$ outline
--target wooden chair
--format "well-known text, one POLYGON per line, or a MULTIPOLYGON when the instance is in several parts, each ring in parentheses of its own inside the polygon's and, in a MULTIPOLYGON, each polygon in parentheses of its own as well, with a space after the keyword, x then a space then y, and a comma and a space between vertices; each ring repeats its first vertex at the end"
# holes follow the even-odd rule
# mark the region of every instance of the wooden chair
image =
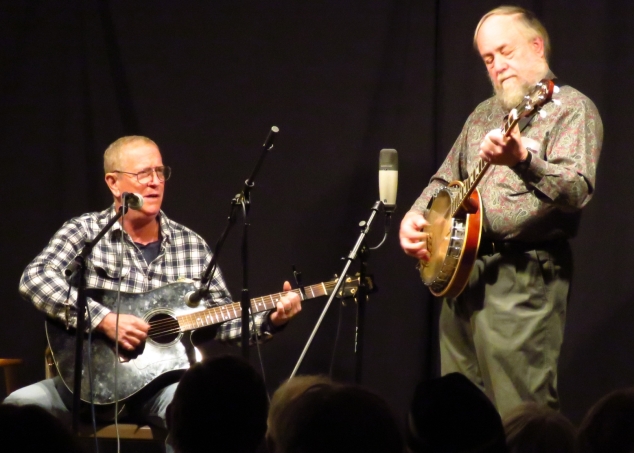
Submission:
POLYGON ((19 383, 17 370, 19 366, 21 366, 23 362, 21 359, 0 359, 0 366, 4 372, 4 376, 6 391, 6 395, 8 395, 12 392, 20 387, 19 383))

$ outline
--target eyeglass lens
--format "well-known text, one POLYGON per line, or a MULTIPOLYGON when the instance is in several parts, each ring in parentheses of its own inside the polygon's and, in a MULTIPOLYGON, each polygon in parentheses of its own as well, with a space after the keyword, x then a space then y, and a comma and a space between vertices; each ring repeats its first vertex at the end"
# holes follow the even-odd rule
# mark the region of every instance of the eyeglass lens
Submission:
POLYGON ((153 172, 156 171, 157 177, 160 181, 164 181, 168 180, 171 174, 171 168, 167 166, 163 166, 157 167, 147 169, 142 171, 137 174, 138 181, 142 184, 151 180, 153 176, 153 172))

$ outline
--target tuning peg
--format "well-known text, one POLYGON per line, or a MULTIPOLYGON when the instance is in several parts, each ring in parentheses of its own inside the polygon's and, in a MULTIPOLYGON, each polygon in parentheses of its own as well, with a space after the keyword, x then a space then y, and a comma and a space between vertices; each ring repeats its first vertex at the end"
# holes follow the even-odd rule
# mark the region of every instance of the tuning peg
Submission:
POLYGON ((558 94, 560 91, 560 87, 555 85, 553 88, 553 92, 554 94, 558 94))
POLYGON ((544 110, 540 110, 539 112, 539 116, 542 118, 546 118, 548 115, 549 114, 545 111, 544 110))
POLYGON ((560 106, 561 105, 561 101, 558 99, 554 99, 553 102, 556 106, 560 106))

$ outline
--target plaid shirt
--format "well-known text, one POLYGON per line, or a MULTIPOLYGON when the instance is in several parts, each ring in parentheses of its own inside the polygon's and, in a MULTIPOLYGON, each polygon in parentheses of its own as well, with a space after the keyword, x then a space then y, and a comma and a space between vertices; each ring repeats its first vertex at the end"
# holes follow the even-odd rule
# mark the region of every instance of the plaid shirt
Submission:
MULTIPOLYGON (((162 211, 160 215, 161 246, 158 257, 148 265, 139 249, 117 222, 96 245, 86 263, 86 280, 88 288, 118 291, 120 281, 121 291, 135 293, 148 291, 185 278, 198 281, 212 257, 210 249, 202 237, 185 227, 169 219, 162 211), (123 266, 119 265, 122 236, 124 245, 123 266)), ((45 248, 27 267, 22 276, 19 287, 21 295, 50 317, 66 322, 66 308, 70 308, 69 325, 76 327, 76 288, 72 287, 68 298, 69 285, 64 277, 65 269, 84 247, 85 240, 94 238, 98 233, 115 215, 114 205, 102 212, 88 213, 67 222, 58 230, 45 248)), ((210 297, 214 304, 226 304, 232 301, 221 273, 217 268, 210 286, 210 297)), ((241 332, 241 319, 237 319, 220 324, 215 338, 223 341, 239 339, 241 332)), ((92 329, 97 327, 110 310, 96 301, 88 298, 92 329)), ((260 333, 269 336, 275 329, 267 320, 268 311, 254 315, 256 327, 260 333)))

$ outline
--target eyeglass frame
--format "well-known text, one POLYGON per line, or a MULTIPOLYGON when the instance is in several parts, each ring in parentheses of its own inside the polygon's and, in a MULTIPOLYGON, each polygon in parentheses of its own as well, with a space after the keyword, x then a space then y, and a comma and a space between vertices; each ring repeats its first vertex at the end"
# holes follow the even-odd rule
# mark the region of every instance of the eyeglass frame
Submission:
POLYGON ((141 184, 145 184, 149 182, 153 179, 155 173, 160 182, 164 182, 168 180, 171 176, 171 167, 163 165, 164 166, 150 167, 142 170, 136 173, 117 170, 111 171, 114 173, 120 173, 124 174, 135 175, 137 180, 141 184), (147 181, 143 182, 139 179, 139 174, 150 171, 152 172, 147 175, 151 178, 147 181), (163 169, 163 178, 162 180, 157 169, 163 169), (165 178, 166 170, 168 175, 165 178))

